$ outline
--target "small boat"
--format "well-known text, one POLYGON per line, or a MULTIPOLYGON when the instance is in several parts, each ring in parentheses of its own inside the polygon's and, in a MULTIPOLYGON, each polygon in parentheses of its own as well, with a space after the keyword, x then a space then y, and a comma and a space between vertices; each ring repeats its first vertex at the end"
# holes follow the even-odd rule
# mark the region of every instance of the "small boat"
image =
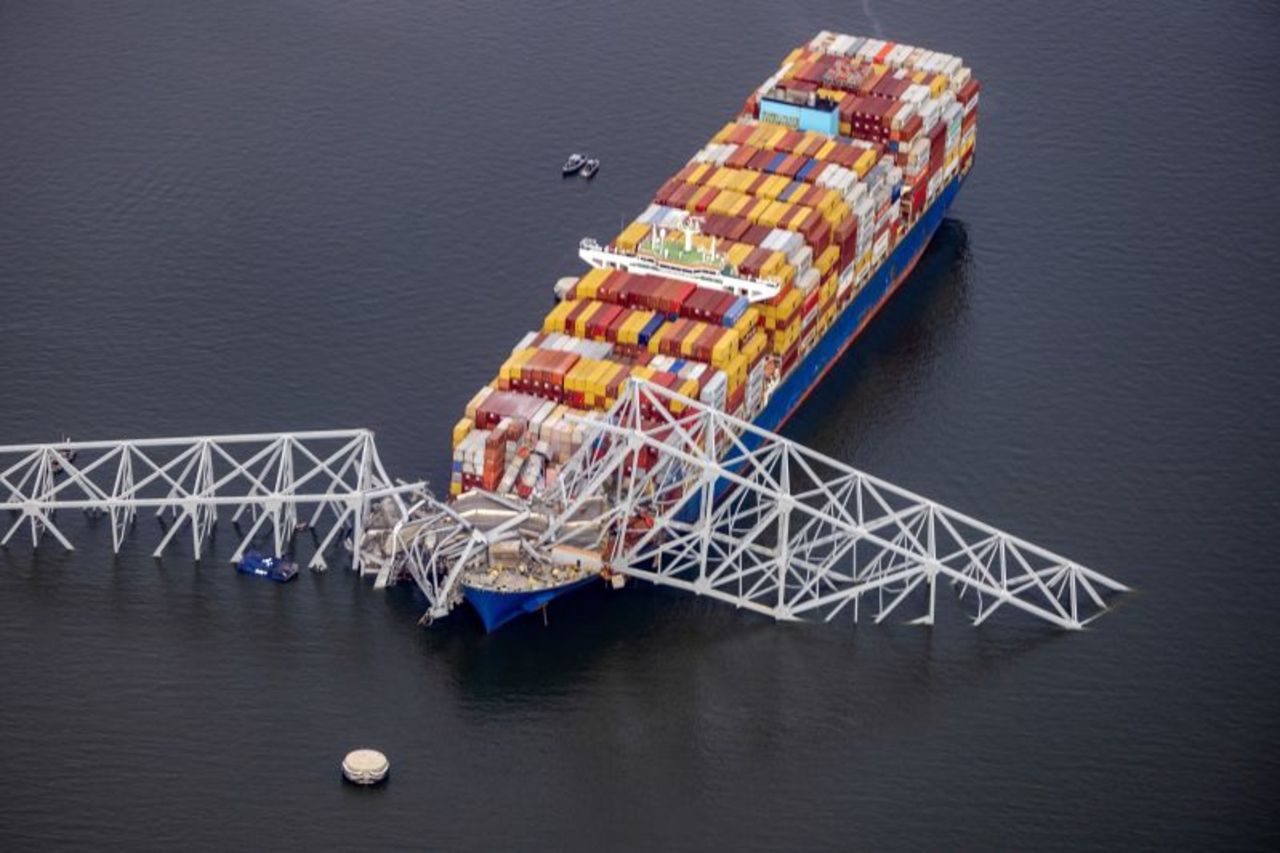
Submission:
POLYGON ((245 553, 243 557, 236 565, 238 572, 266 578, 273 581, 283 583, 294 579, 299 569, 295 563, 283 560, 279 557, 265 555, 255 550, 250 550, 245 553))
MULTIPOLYGON (((55 451, 54 457, 51 463, 52 472, 56 475, 64 472, 64 462, 68 465, 72 464, 77 456, 76 451, 69 448, 55 451)), ((69 445, 71 441, 69 437, 64 435, 62 440, 62 444, 69 445)))
POLYGON ((587 179, 591 179, 600 168, 600 160, 596 158, 588 158, 581 168, 581 176, 587 179))
POLYGON ((580 170, 588 160, 583 154, 577 153, 572 153, 562 167, 562 171, 563 175, 570 175, 580 170))

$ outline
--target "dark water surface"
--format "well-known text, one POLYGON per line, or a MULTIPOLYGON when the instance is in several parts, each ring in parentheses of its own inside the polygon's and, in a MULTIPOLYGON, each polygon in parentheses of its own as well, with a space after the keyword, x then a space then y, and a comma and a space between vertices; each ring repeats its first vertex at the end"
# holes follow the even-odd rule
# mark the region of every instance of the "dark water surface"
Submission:
POLYGON ((875 4, 827 3, 20 2, 0 2, 0 442, 370 425, 394 474, 447 477, 450 426, 514 341, 546 311, 554 278, 573 271, 578 237, 610 235, 724 121, 788 50, 822 28, 873 32, 962 54, 984 82, 977 168, 920 270, 788 428, 792 437, 1115 574, 1140 590, 1086 633, 1066 636, 998 617, 975 631, 946 597, 937 628, 774 625, 708 602, 652 590, 592 591, 554 606, 549 629, 532 620, 487 638, 467 612, 425 631, 409 589, 378 594, 340 570, 279 587, 236 576, 219 557, 194 568, 180 548, 157 565, 146 526, 117 560, 107 531, 74 525, 78 552, 0 550, 0 848, 171 849, 806 849, 1273 848, 1280 840, 1274 797, 1280 763, 1280 587, 1275 580, 1280 354, 1277 220, 1280 14, 1268 3, 875 4), (336 780, 341 753, 363 743, 388 751, 395 777, 382 792, 353 791, 336 780), (562 156, 582 147, 605 159, 594 184, 558 178, 562 156))

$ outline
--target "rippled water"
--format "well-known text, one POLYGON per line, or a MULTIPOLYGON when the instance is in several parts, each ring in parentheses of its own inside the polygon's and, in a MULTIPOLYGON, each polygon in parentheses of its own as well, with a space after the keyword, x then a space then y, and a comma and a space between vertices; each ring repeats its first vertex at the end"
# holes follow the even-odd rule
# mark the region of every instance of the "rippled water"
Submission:
POLYGON ((577 238, 610 235, 724 121, 788 50, 821 28, 870 31, 963 54, 984 82, 977 168, 917 274, 787 428, 793 437, 1119 576, 1139 589, 1087 633, 1065 636, 997 618, 975 631, 942 599, 939 626, 776 626, 715 604, 655 590, 589 591, 553 607, 549 629, 532 619, 486 638, 468 613, 424 631, 410 590, 375 593, 347 573, 309 574, 285 588, 238 577, 218 558, 194 567, 180 549, 156 564, 146 525, 117 559, 107 530, 75 528, 78 552, 0 550, 0 845, 7 849, 435 847, 469 849, 1274 847, 1279 835, 1272 794, 1280 766, 1277 586, 1270 578, 1277 506, 1275 424, 1280 412, 1276 215, 1280 16, 1270 4, 1033 4, 664 3, 2 3, 0 22, 0 442, 370 425, 396 475, 445 477, 451 423, 510 346, 548 307, 553 279, 574 269, 577 238), (390 753, 394 778, 384 791, 356 792, 337 783, 343 751, 368 742, 390 753), (567 151, 583 147, 605 160, 596 182, 560 181, 556 168, 567 151))

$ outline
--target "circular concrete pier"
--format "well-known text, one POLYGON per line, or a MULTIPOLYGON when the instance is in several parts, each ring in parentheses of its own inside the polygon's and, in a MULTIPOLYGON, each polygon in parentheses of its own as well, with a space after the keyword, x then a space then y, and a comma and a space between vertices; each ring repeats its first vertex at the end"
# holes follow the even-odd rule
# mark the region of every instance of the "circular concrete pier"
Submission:
POLYGON ((365 786, 378 784, 385 780, 389 772, 389 761, 382 752, 371 749, 356 749, 347 754, 342 763, 343 776, 351 783, 365 786))

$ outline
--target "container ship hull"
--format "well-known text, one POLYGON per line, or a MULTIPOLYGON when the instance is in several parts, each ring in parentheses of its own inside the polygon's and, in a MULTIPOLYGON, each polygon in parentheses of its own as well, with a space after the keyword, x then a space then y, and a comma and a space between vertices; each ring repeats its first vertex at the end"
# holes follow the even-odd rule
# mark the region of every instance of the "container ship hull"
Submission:
MULTIPOLYGON (((856 339, 866 326, 909 276, 941 224, 964 180, 964 173, 958 173, 939 193, 932 203, 869 278, 827 331, 776 387, 765 406, 752 420, 755 426, 775 432, 782 427, 856 339)), ((487 632, 492 632, 518 617, 537 612, 558 597, 586 586, 595 577, 573 581, 564 585, 520 592, 499 591, 464 585, 464 596, 479 616, 487 632)), ((749 448, 753 442, 747 435, 743 441, 749 448)))
MULTIPOLYGON (((646 400, 634 414, 645 425, 680 416, 690 401, 771 432, 782 427, 911 272, 941 224, 973 164, 980 85, 959 57, 894 42, 824 31, 788 54, 777 70, 749 95, 742 109, 653 194, 647 208, 610 241, 581 240, 578 253, 588 270, 555 283, 556 305, 513 349, 494 379, 477 391, 454 429, 450 495, 475 505, 490 522, 552 488, 589 439, 592 420, 604 419, 635 381, 672 392, 660 401, 646 400)), ((489 631, 542 607, 608 569, 611 533, 591 520, 608 514, 599 507, 547 543, 544 531, 504 528, 459 578, 464 593, 489 631)), ((656 465, 657 454, 639 454, 628 465, 656 465)), ((749 449, 761 440, 750 431, 739 439, 749 449)), ((697 512, 690 494, 680 512, 697 512)), ((730 485, 726 479, 714 491, 717 500, 730 485)))

